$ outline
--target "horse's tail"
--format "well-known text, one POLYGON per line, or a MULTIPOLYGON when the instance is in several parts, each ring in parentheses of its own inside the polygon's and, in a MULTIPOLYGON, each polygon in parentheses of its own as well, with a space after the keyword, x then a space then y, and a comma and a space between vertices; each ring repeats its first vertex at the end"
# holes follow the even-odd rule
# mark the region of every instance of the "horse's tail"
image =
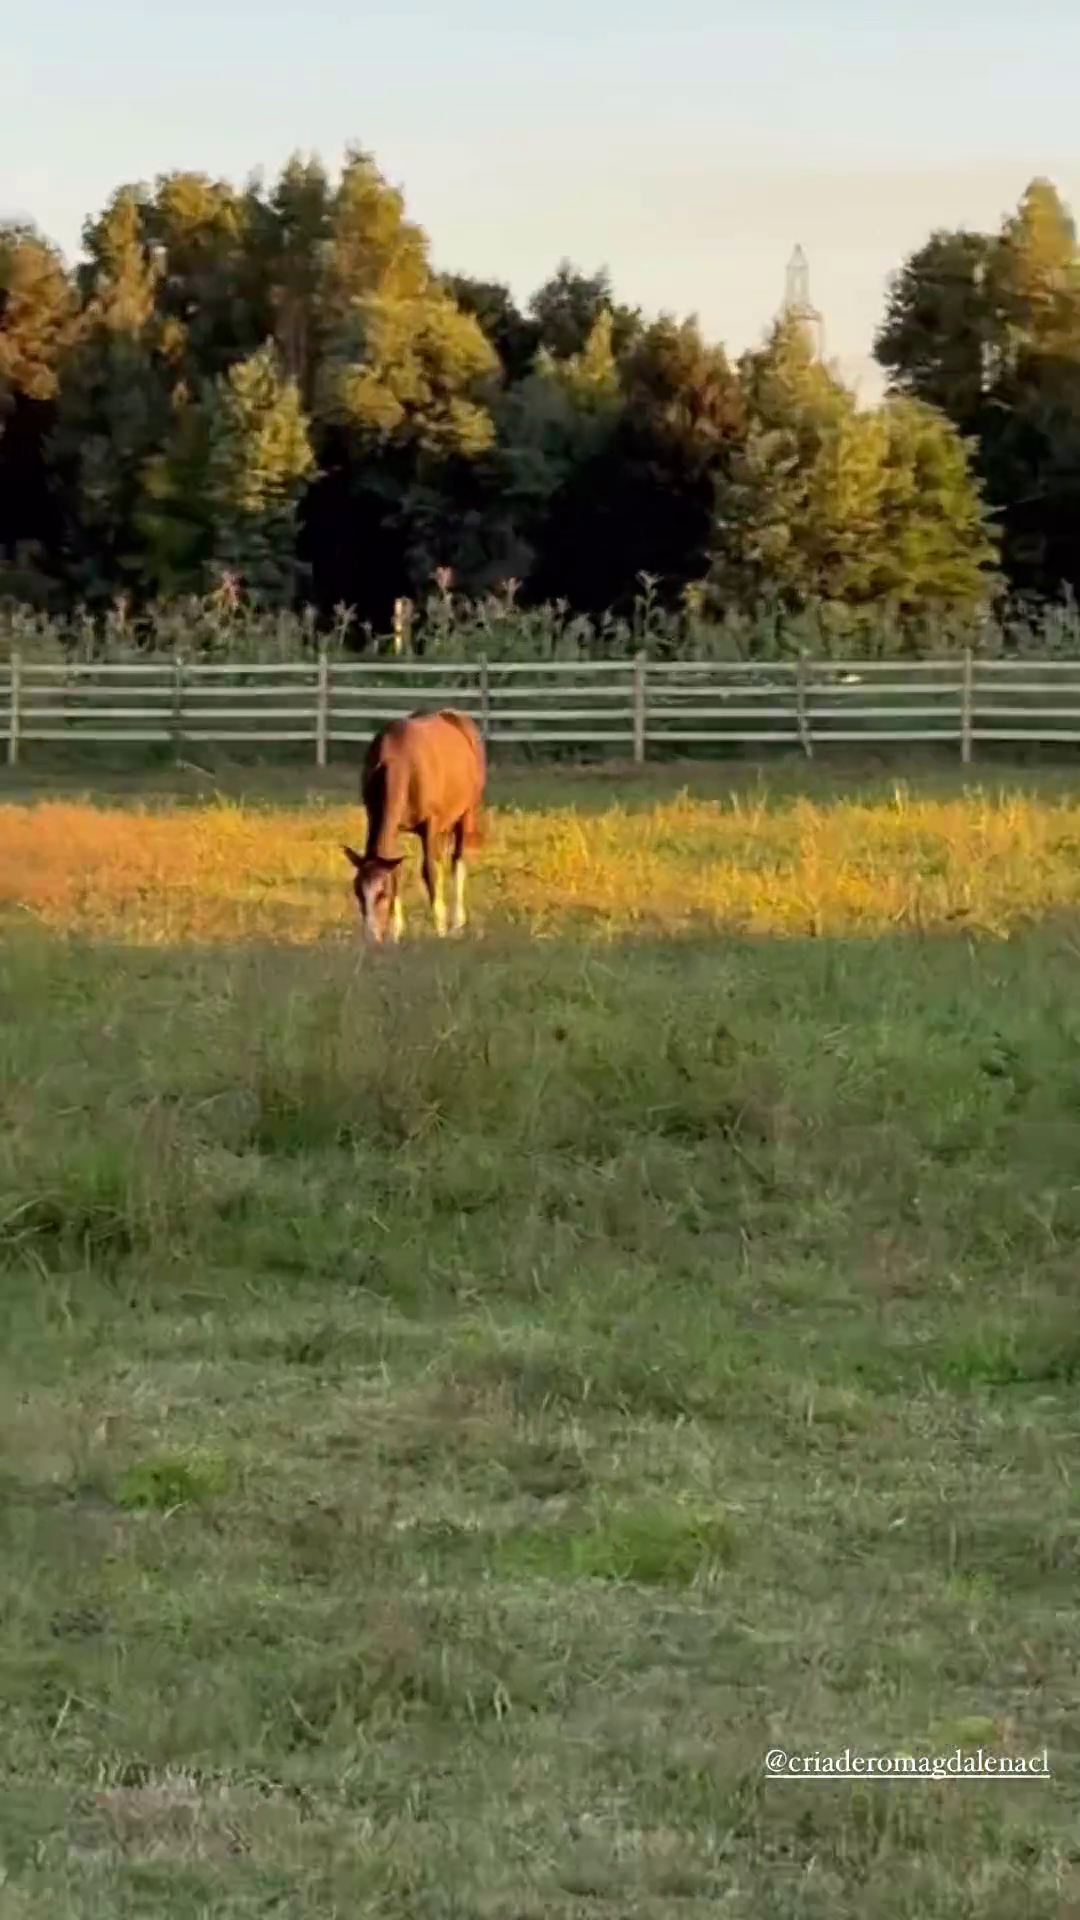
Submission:
POLYGON ((471 744, 477 757, 478 764, 482 773, 486 775, 486 751, 482 732, 470 715, 455 709, 440 709, 438 717, 458 730, 471 744))
POLYGON ((476 800, 462 818, 464 847, 471 848, 483 845, 487 837, 485 814, 481 800, 487 776, 487 754, 483 734, 472 717, 455 709, 441 709, 440 718, 454 727, 472 746, 476 763, 476 800))
POLYGON ((487 828, 485 812, 478 803, 474 808, 469 810, 464 817, 464 845, 471 849, 482 846, 487 838, 487 828))

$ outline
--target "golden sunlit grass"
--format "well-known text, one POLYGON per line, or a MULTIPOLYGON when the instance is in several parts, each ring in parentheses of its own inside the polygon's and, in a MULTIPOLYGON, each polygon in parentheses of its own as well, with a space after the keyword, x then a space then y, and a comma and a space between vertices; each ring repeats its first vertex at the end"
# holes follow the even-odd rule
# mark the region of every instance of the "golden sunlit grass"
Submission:
MULTIPOLYGON (((615 805, 591 815, 566 808, 492 808, 487 840, 471 864, 470 906, 474 927, 517 925, 536 933, 615 934, 710 926, 754 934, 839 936, 964 925, 1002 935, 1027 918, 1080 905, 1080 802, 976 791, 952 799, 915 798, 900 788, 882 802, 798 799, 782 808, 737 796, 726 802, 681 794, 639 810, 615 805)), ((275 938, 303 944, 351 926, 352 907, 341 843, 361 831, 357 807, 319 804, 272 809, 228 803, 151 810, 46 800, 0 807, 0 914, 60 930, 141 943, 275 938)), ((411 841, 407 896, 415 931, 427 927, 411 841)))

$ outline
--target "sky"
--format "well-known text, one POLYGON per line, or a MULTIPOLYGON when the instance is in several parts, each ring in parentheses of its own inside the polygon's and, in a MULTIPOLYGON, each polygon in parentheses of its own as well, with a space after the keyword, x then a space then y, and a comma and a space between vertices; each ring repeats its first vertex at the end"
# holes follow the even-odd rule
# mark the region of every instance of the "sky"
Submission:
POLYGON ((1052 178, 1080 217, 1080 119, 1074 106, 1080 59, 1080 7, 1066 0, 826 0, 545 0, 542 10, 476 0, 160 0, 53 0, 4 20, 5 102, 0 122, 0 218, 29 217, 75 258, 82 223, 121 184, 183 167, 242 182, 258 167, 270 178, 296 150, 336 167, 350 142, 368 150, 430 236, 435 266, 505 281, 523 301, 566 256, 587 272, 606 264, 619 296, 651 313, 697 314, 706 333, 736 353, 759 340, 783 298, 785 266, 797 241, 809 259, 813 300, 824 316, 826 353, 868 401, 879 389, 870 351, 890 275, 936 226, 995 227, 1036 173, 1052 178))

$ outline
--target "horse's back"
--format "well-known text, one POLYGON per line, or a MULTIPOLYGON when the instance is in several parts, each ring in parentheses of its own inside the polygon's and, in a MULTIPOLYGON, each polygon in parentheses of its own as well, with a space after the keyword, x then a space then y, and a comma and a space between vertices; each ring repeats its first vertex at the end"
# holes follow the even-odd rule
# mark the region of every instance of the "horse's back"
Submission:
POLYGON ((402 811, 401 825, 407 829, 429 822, 443 831, 477 810, 486 780, 486 758, 483 739, 476 725, 467 715, 449 709, 431 713, 416 713, 389 723, 372 741, 365 763, 364 782, 366 790, 378 774, 387 777, 399 794, 402 811))

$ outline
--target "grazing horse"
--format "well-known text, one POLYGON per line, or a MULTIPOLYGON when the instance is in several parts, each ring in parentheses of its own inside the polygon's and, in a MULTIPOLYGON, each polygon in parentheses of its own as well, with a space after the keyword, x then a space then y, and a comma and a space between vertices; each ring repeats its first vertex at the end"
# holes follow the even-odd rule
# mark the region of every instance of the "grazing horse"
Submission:
POLYGON ((403 932, 403 909, 398 887, 403 854, 397 851, 400 833, 416 834, 422 849, 422 872, 437 935, 445 935, 447 927, 439 856, 452 835, 453 915, 450 930, 457 932, 465 926, 465 848, 479 838, 478 814, 486 780, 486 756, 482 737, 472 720, 457 711, 445 710, 433 713, 416 713, 388 724, 372 740, 365 759, 361 787, 368 825, 364 855, 347 846, 343 849, 354 870, 354 887, 364 935, 379 944, 387 934, 396 942, 403 932))

